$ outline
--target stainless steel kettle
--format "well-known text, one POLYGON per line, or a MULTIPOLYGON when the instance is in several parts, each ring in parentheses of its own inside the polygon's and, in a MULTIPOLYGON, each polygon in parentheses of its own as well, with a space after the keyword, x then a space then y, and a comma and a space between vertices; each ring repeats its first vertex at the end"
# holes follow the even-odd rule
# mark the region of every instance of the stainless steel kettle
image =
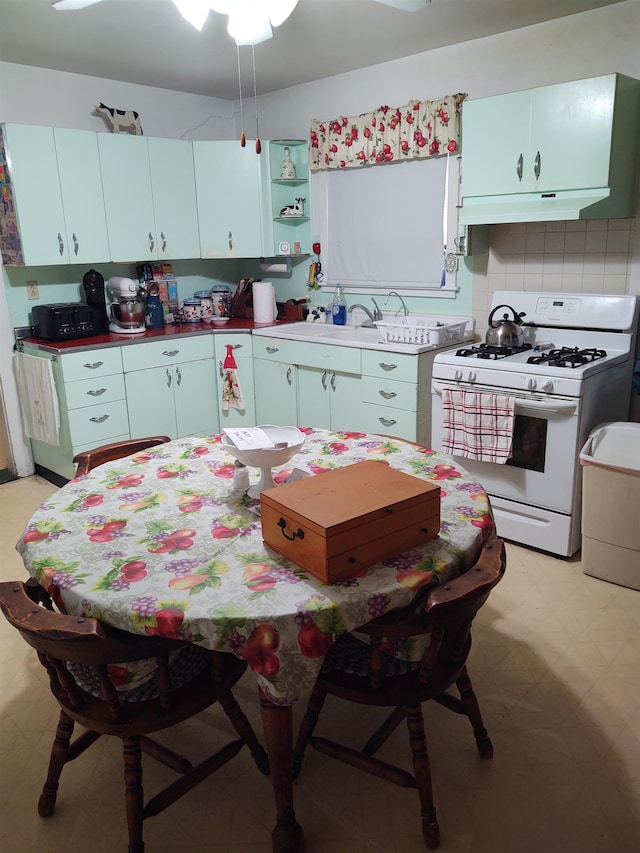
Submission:
POLYGON ((486 334, 486 344, 491 346, 504 347, 513 347, 522 345, 524 336, 521 318, 525 316, 525 312, 517 313, 511 306, 505 305, 499 305, 491 311, 488 320, 489 327, 486 334), (503 313, 502 318, 494 323, 493 319, 495 314, 502 308, 508 309, 513 315, 511 320, 507 313, 503 313))

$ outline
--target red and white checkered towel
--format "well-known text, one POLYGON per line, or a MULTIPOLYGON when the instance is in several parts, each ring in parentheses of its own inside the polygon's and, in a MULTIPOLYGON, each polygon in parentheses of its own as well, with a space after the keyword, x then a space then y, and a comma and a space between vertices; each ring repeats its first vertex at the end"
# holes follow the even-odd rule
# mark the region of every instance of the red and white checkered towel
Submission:
POLYGON ((505 395, 450 388, 443 388, 442 393, 443 415, 443 450, 451 454, 481 461, 504 464, 511 457, 515 410, 515 398, 505 395))

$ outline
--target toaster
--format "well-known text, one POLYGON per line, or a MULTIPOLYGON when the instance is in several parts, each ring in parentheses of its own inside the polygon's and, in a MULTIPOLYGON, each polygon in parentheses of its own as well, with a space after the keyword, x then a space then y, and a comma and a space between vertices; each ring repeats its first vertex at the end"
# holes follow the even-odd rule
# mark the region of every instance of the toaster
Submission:
POLYGON ((32 310, 32 321, 34 336, 40 339, 59 342, 74 339, 93 336, 99 333, 95 328, 92 308, 82 303, 63 303, 61 304, 43 304, 35 306, 32 310))

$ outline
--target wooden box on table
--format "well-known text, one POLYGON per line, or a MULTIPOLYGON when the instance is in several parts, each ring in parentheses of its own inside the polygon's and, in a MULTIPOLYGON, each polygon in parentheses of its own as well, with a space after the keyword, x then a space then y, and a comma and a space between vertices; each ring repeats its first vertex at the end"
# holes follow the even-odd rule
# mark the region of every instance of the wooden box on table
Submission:
POLYGON ((262 532, 265 543, 326 583, 332 583, 374 564, 424 543, 438 535, 440 526, 440 487, 376 461, 364 461, 263 491, 261 495, 262 532))

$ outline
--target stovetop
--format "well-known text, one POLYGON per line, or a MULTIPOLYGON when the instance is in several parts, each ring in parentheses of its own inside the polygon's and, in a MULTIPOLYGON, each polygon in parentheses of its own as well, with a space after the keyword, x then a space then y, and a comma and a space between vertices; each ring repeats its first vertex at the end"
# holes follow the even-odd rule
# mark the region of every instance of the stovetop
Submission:
POLYGON ((638 320, 638 301, 634 296, 576 295, 502 291, 493 294, 492 306, 508 305, 516 312, 525 312, 523 319, 523 345, 515 348, 493 347, 477 343, 435 354, 432 377, 441 382, 469 383, 491 387, 573 396, 582 396, 589 378, 616 367, 625 371, 631 362, 635 330, 638 320))

